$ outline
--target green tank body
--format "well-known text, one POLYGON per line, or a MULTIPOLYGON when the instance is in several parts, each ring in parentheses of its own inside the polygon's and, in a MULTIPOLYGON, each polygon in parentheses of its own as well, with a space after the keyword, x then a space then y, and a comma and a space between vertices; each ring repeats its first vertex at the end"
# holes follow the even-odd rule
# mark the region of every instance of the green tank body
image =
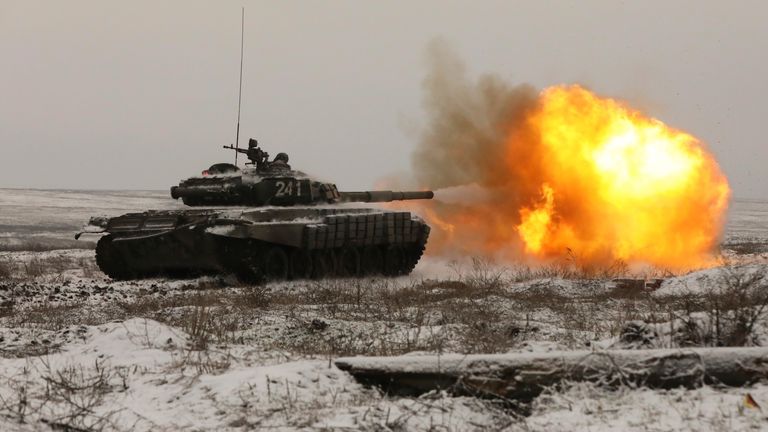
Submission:
POLYGON ((96 259, 101 270, 114 279, 130 279, 161 275, 182 276, 206 273, 235 273, 240 279, 251 281, 373 275, 377 274, 396 276, 410 273, 422 256, 431 228, 420 218, 409 212, 355 206, 350 204, 433 198, 432 191, 386 191, 339 192, 335 184, 318 181, 290 167, 287 154, 280 153, 272 162, 252 139, 248 149, 234 149, 246 154, 251 163, 242 169, 232 164, 215 164, 198 176, 184 180, 171 189, 171 196, 194 208, 184 210, 144 211, 111 218, 93 217, 82 233, 103 234, 97 244, 96 259))

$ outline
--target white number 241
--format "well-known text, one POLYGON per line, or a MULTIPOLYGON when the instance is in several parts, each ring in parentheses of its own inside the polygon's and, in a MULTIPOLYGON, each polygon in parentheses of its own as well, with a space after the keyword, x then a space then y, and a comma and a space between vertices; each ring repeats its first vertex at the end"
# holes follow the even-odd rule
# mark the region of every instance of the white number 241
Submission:
POLYGON ((297 181, 277 181, 276 184, 277 190, 275 196, 277 197, 290 196, 295 192, 296 196, 301 196, 301 182, 297 181))

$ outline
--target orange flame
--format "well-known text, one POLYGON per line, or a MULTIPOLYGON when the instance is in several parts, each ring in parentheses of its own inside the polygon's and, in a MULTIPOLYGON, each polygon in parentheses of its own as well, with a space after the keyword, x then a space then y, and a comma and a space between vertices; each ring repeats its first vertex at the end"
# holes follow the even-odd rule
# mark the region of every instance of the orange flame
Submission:
POLYGON ((599 97, 578 85, 552 87, 541 92, 535 106, 527 110, 521 121, 508 129, 503 142, 498 143, 500 157, 484 159, 483 176, 476 183, 491 192, 491 199, 481 204, 461 205, 436 202, 424 204, 423 215, 434 226, 428 252, 437 253, 453 249, 469 254, 503 257, 513 260, 532 258, 540 261, 554 259, 572 250, 587 265, 609 265, 618 260, 675 269, 701 267, 711 262, 721 234, 730 193, 729 185, 714 159, 701 142, 687 133, 674 129, 615 100, 599 97))
POLYGON ((520 210, 522 222, 517 227, 524 242, 526 251, 530 253, 540 253, 543 247, 543 242, 552 218, 554 199, 554 194, 553 189, 547 184, 542 185, 542 194, 545 202, 534 210, 526 208, 520 210))

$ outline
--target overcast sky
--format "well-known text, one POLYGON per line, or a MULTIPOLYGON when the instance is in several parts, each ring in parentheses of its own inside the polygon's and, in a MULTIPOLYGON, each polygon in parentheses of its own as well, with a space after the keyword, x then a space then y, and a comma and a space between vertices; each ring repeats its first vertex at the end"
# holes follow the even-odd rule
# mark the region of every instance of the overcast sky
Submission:
POLYGON ((670 125, 690 132, 708 144, 729 178, 737 197, 768 198, 768 109, 768 61, 765 44, 768 39, 768 3, 708 1, 386 1, 65 1, 0 1, 0 187, 164 189, 218 161, 232 161, 232 155, 220 146, 235 142, 241 6, 245 6, 245 55, 241 142, 256 136, 269 153, 288 152, 293 166, 335 182, 345 190, 370 188, 379 177, 410 169, 410 156, 423 121, 421 83, 426 72, 425 47, 438 36, 453 46, 473 74, 492 72, 514 83, 528 82, 539 88, 562 83, 581 83, 602 95, 624 99, 670 125))

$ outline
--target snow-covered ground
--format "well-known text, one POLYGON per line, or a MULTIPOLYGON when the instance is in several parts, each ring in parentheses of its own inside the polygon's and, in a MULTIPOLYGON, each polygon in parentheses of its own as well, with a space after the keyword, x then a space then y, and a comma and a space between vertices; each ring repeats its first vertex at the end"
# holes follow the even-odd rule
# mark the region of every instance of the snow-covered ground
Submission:
MULTIPOLYGON (((181 204, 170 198, 168 191, 64 191, 9 189, 0 189, 0 250, 19 250, 26 249, 41 250, 50 247, 67 248, 82 247, 83 243, 74 242, 74 235, 88 220, 91 216, 107 215, 112 216, 154 208, 180 208, 181 204)), ((86 242, 84 247, 94 247, 86 242)))
POLYGON ((543 351, 572 349, 657 348, 715 344, 715 337, 733 336, 751 346, 768 344, 768 322, 761 311, 745 337, 732 325, 753 311, 768 283, 768 202, 737 201, 732 208, 724 244, 724 266, 669 278, 654 293, 620 290, 608 279, 571 279, 555 270, 533 272, 523 268, 503 269, 479 263, 449 264, 436 259, 425 258, 409 278, 288 282, 258 287, 241 285, 229 277, 112 282, 96 269, 92 249, 42 250, 49 247, 24 247, 34 237, 47 246, 69 239, 89 216, 179 206, 163 192, 81 192, 0 190, 0 245, 22 245, 0 248, 0 430, 99 430, 458 430, 768 430, 768 386, 760 383, 743 389, 710 386, 694 389, 659 390, 626 388, 608 389, 585 383, 569 383, 547 391, 522 412, 502 402, 432 393, 416 397, 391 397, 359 384, 332 364, 340 356, 543 351), (744 300, 730 309, 715 302, 738 295, 744 300), (763 408, 745 404, 747 394, 763 408))
POLYGON ((728 214, 728 221, 726 227, 726 240, 732 241, 736 239, 751 240, 764 240, 768 239, 768 201, 749 199, 736 199, 731 204, 728 214))

